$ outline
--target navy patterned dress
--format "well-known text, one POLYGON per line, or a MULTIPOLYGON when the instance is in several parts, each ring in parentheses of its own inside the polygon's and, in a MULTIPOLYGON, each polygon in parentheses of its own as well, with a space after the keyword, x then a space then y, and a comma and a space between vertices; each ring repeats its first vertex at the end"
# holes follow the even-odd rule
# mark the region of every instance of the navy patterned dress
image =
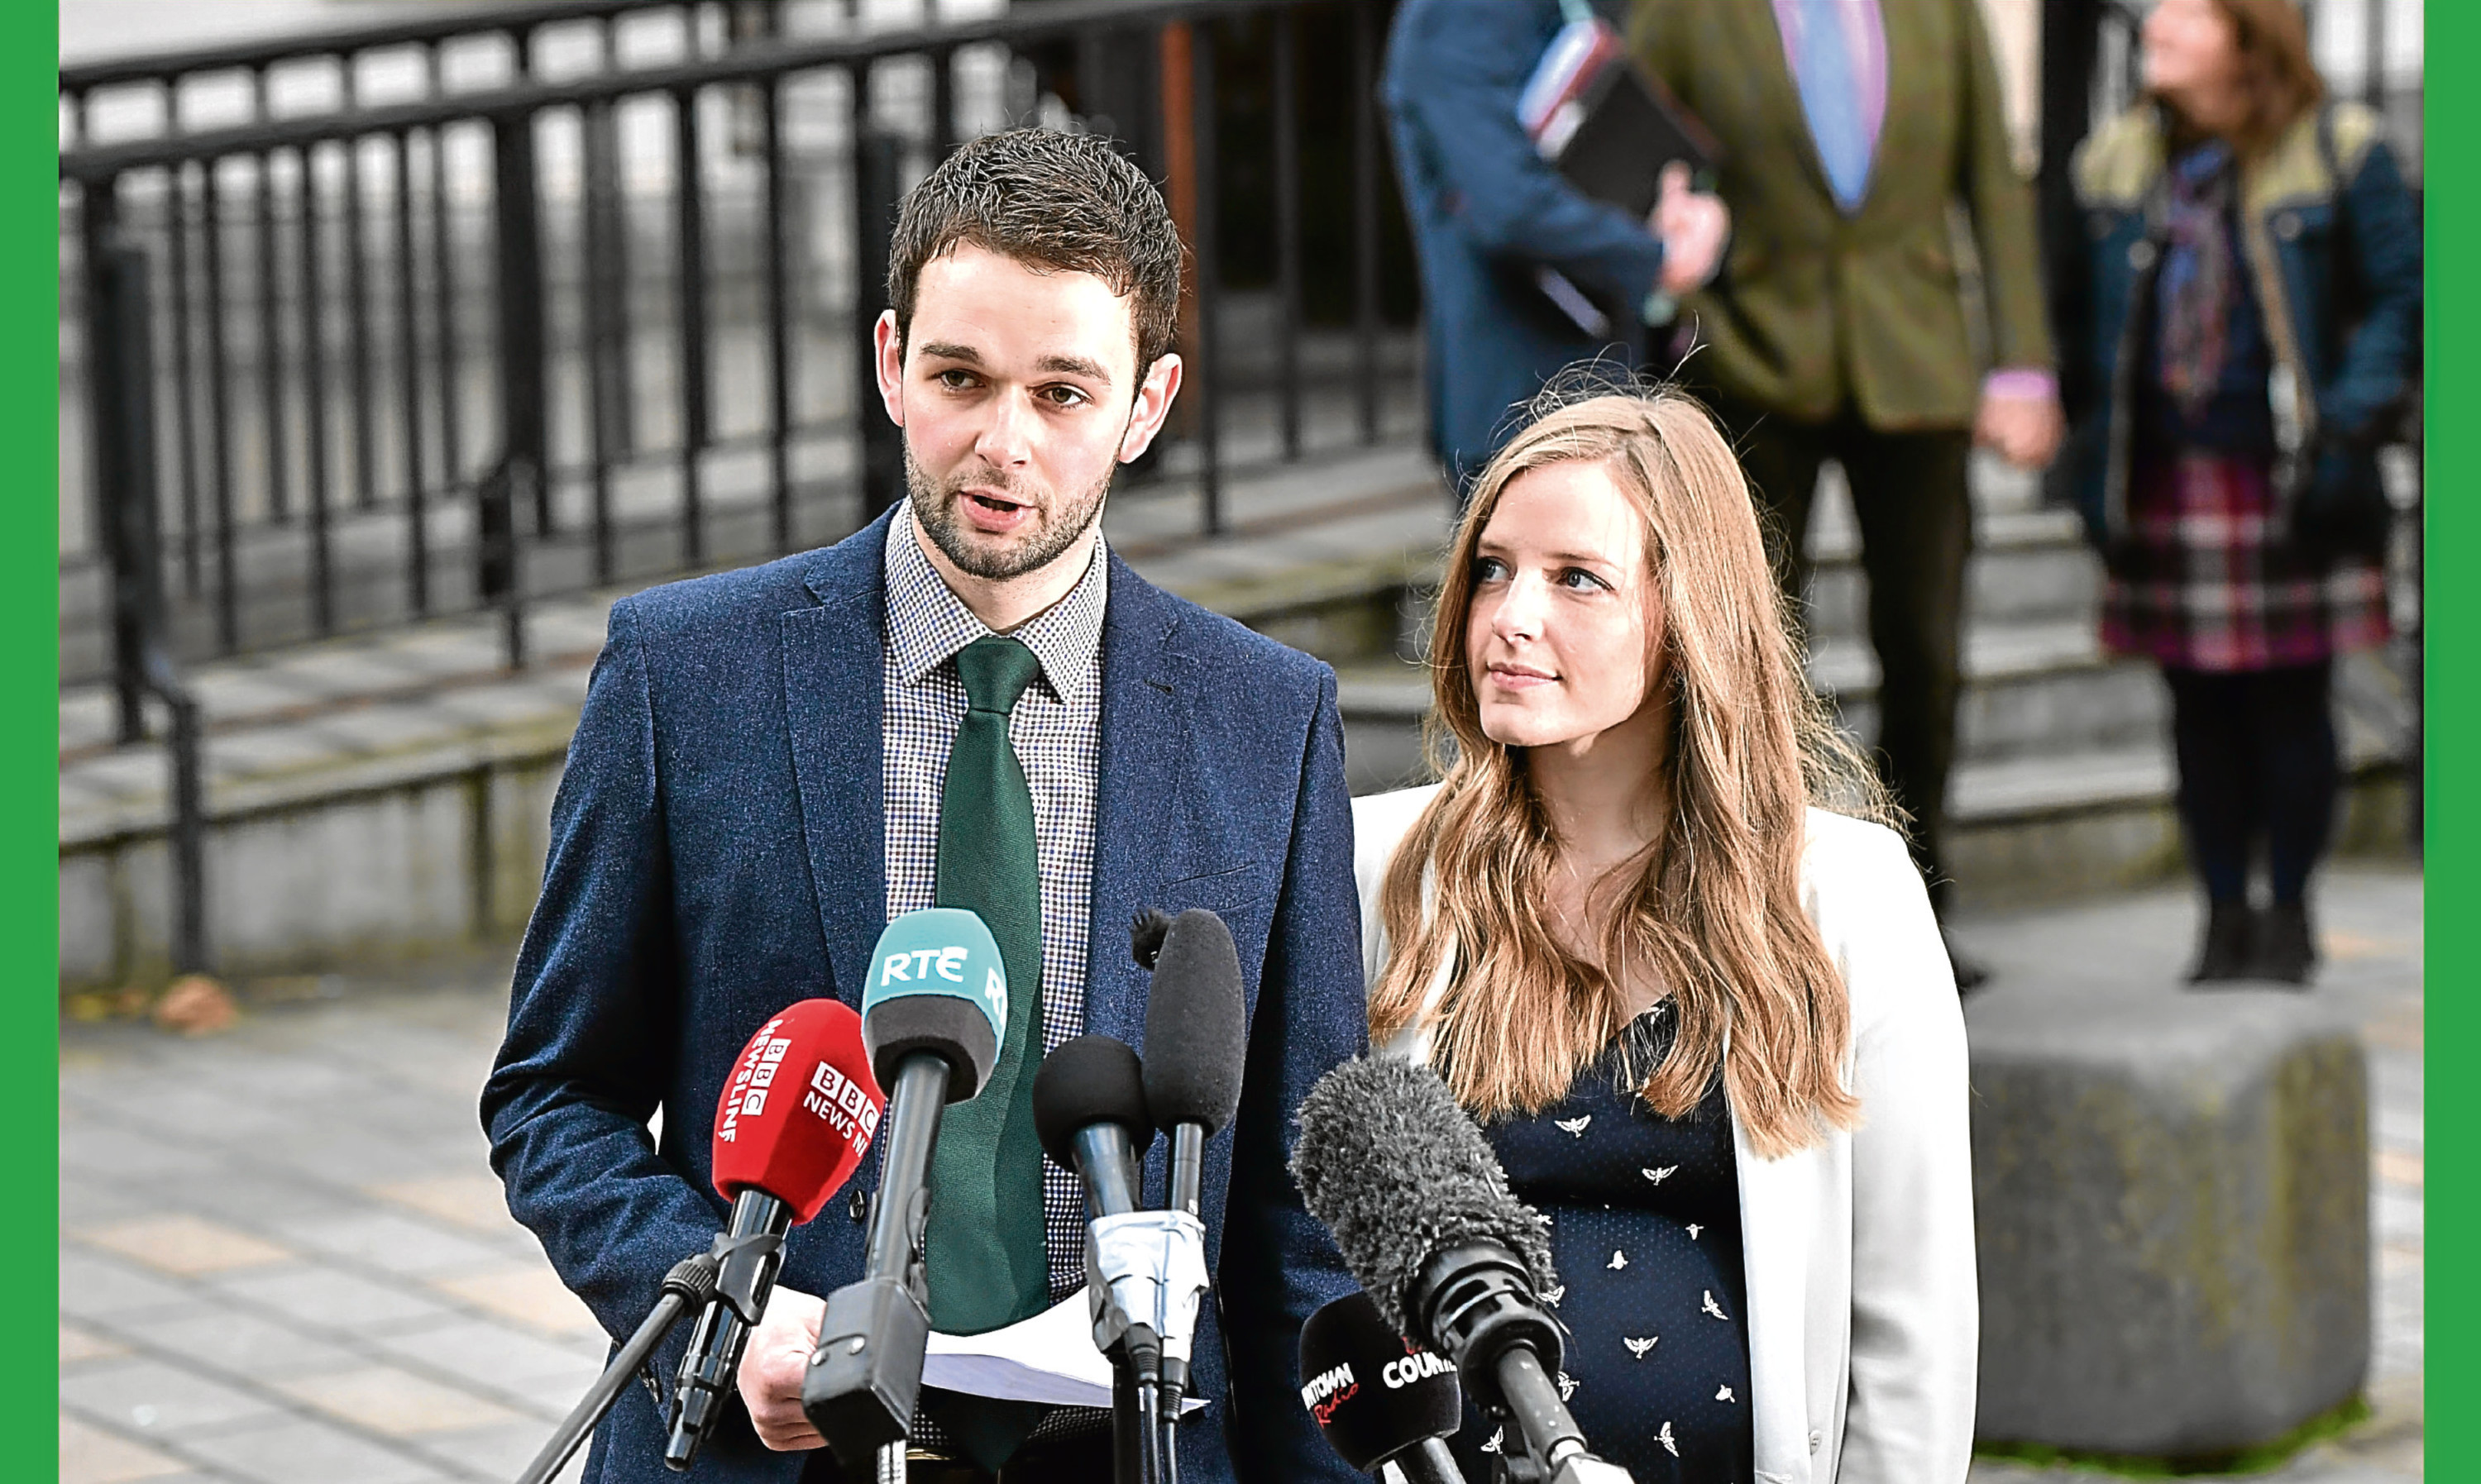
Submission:
MULTIPOLYGON (((1667 1000, 1631 1024, 1577 1080, 1564 1100, 1536 1116, 1508 1118, 1484 1129, 1518 1196, 1548 1217, 1559 1288, 1546 1295, 1569 1333, 1558 1385, 1594 1452, 1629 1470, 1638 1484, 1744 1484, 1754 1478, 1745 1296, 1734 1143, 1719 1074, 1687 1118, 1667 1120, 1617 1086, 1622 1065, 1652 1068, 1670 1048, 1675 1011, 1667 1000)), ((1468 1401, 1466 1422, 1451 1445, 1463 1472, 1476 1484, 1493 1476, 1495 1454, 1516 1445, 1468 1401)))

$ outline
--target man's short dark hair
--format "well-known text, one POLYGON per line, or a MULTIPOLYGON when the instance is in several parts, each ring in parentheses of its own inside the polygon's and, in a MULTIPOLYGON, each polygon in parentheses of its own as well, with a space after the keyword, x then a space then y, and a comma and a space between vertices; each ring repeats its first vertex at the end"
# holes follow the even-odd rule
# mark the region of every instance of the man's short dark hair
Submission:
POLYGON ((959 147, 906 195, 893 233, 887 287, 901 346, 909 334, 920 273, 926 264, 960 244, 971 244, 1035 268, 1089 273, 1131 299, 1138 377, 1171 347, 1178 319, 1182 245, 1161 193, 1139 169, 1102 137, 1024 127, 985 136, 959 147))

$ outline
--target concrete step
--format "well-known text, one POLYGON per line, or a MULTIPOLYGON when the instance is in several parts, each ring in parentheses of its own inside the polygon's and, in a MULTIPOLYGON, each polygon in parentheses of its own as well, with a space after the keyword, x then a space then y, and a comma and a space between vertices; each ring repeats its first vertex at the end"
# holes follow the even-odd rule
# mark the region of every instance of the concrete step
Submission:
MULTIPOLYGON (((1967 632, 1963 661, 1964 685, 1958 719, 1958 754, 1967 760, 2029 757, 2080 748, 2129 744, 2158 738, 2167 719, 2167 700, 2153 664, 2103 654, 2090 618, 1978 624, 1967 632)), ((1810 676, 1858 736, 1875 736, 1878 725, 1878 663, 1870 645, 1856 637, 1822 638, 1811 654, 1810 676)))

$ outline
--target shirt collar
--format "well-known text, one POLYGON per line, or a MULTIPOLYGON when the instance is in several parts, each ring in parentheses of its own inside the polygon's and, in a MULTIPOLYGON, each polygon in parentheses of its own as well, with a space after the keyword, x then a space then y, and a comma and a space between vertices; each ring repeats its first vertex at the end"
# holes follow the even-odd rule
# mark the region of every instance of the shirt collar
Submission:
MULTIPOLYGON (((993 634, 952 590, 922 550, 908 508, 889 527, 884 562, 888 641, 900 683, 914 687, 970 643, 993 634)), ((1035 655, 1044 679, 1056 698, 1068 698, 1091 670, 1099 651, 1108 584, 1108 549, 1098 531, 1087 568, 1076 586, 1057 603, 1010 632, 1035 655)))

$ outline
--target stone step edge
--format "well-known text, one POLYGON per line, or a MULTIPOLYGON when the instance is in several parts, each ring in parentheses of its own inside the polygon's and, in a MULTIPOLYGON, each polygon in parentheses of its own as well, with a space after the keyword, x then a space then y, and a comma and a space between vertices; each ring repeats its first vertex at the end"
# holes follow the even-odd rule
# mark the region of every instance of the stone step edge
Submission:
MULTIPOLYGON (((574 713, 379 757, 363 757, 334 768, 310 768, 275 776, 211 785, 206 822, 215 827, 300 812, 326 805, 422 788, 463 777, 558 763, 565 757, 575 719, 574 713)), ((1950 823, 1956 829, 1983 829, 2129 808, 2154 809, 2171 803, 2174 786, 2168 758, 2159 746, 2140 746, 1992 762, 1964 762, 1957 765, 1950 823), (2008 774, 2058 776, 2063 770, 2073 780, 2068 787, 1998 787, 2018 796, 2013 802, 1976 799, 2008 774)), ((163 838, 169 833, 169 819, 159 803, 64 814, 59 844, 61 856, 110 851, 163 838)), ((2345 781, 2354 784, 2400 775, 2405 760, 2370 740, 2346 740, 2345 781)))
MULTIPOLYGON (((2152 662, 2137 657, 2116 656, 2101 651, 2036 653, 2027 658, 2025 649, 2010 646, 1996 663, 1974 666, 1969 654, 1962 679, 1966 687, 2038 684, 2054 677, 2121 669, 2150 669, 2152 662)), ((1416 719, 1430 708, 1429 684, 1408 664, 1403 675, 1385 673, 1379 665, 1338 666, 1340 704, 1345 715, 1416 719)), ((1879 687, 1876 677, 1838 684, 1820 683, 1814 673, 1812 679, 1830 701, 1872 697, 1879 687)), ((1837 639, 1830 648, 1832 669, 1845 669, 1857 663, 1869 663, 1863 639, 1837 639)), ((2078 623, 2052 622, 2017 625, 1988 624, 1983 629, 2059 630, 2087 627, 2078 623)))
MULTIPOLYGON (((434 786, 450 780, 563 761, 577 721, 578 708, 570 707, 563 716, 546 716, 377 756, 365 754, 333 764, 312 764, 277 774, 208 783, 206 823, 211 828, 302 812, 308 809, 434 786)), ((63 812, 59 846, 62 856, 116 850, 170 835, 170 813, 160 799, 63 812)))

